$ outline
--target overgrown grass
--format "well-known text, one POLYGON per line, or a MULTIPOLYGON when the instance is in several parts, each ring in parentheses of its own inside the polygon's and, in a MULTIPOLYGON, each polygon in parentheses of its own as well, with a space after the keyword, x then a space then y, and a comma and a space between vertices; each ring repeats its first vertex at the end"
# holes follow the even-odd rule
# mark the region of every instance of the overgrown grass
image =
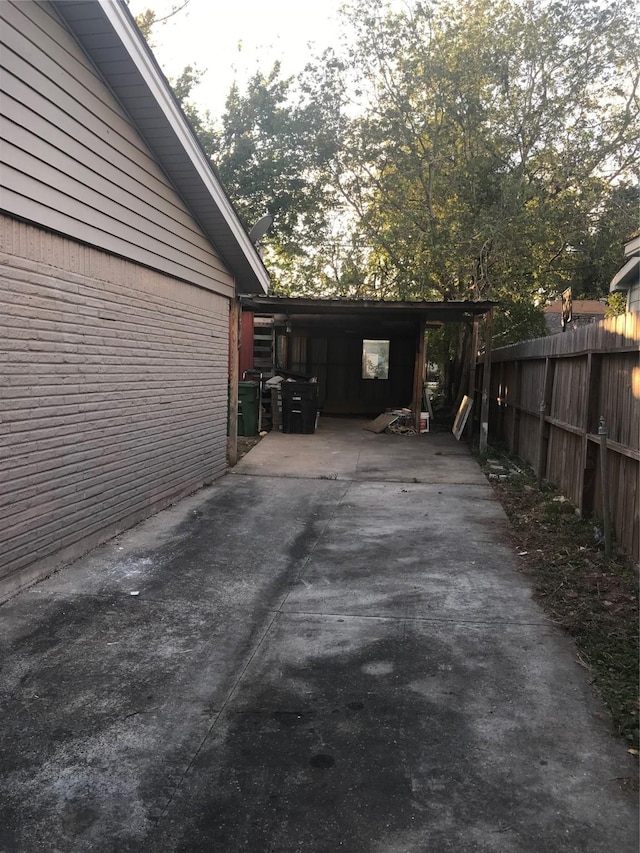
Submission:
POLYGON ((489 454, 489 460, 498 460, 509 472, 508 476, 491 480, 513 528, 514 544, 521 556, 523 570, 531 576, 536 596, 546 612, 574 638, 581 662, 589 670, 593 684, 609 709, 615 731, 633 749, 639 749, 638 660, 638 570, 625 555, 619 552, 609 559, 605 556, 600 533, 594 523, 577 515, 574 507, 553 488, 547 485, 538 490, 534 475, 521 460, 514 460, 494 447, 489 454))

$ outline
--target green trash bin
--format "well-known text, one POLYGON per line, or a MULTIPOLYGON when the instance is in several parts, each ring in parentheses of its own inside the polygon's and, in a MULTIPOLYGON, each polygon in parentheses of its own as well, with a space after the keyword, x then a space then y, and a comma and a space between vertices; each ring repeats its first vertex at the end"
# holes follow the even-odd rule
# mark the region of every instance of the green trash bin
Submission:
POLYGON ((238 386, 238 435, 247 436, 254 436, 258 434, 258 420, 260 401, 260 390, 259 383, 254 381, 239 381, 238 386))

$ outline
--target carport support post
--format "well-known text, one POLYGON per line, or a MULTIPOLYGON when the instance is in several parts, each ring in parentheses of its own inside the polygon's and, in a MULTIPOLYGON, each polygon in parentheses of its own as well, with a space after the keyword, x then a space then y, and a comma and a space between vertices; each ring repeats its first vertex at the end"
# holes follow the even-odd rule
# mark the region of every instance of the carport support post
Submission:
POLYGON ((238 462, 238 435, 237 431, 238 421, 238 394, 239 372, 239 346, 240 302, 235 296, 230 303, 229 360, 229 411, 228 434, 228 463, 231 468, 238 462))
POLYGON ((491 372, 492 337, 493 321, 493 306, 486 315, 485 326, 485 350, 484 365, 482 381, 482 396, 480 425, 479 452, 481 456, 487 456, 488 436, 488 430, 491 372))
POLYGON ((420 434, 420 419, 422 407, 422 398, 424 387, 425 336, 426 323, 426 319, 423 315, 419 320, 416 347, 416 356, 414 374, 413 401, 414 425, 417 433, 420 434))
MULTIPOLYGON (((476 314, 473 319, 471 337, 470 351, 469 374, 468 396, 472 401, 475 400, 476 394, 475 384, 476 378, 476 370, 478 354, 477 355, 479 334, 479 318, 476 314)), ((471 444, 474 428, 474 417, 477 416, 477 409, 469 418, 465 429, 467 438, 471 444)))

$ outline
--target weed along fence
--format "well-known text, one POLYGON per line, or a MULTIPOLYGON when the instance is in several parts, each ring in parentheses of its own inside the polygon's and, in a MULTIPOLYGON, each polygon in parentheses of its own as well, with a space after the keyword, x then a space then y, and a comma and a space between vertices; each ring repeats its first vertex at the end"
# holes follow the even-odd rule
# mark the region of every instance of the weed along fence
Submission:
POLYGON ((500 440, 535 469, 539 481, 544 479, 556 486, 586 515, 592 515, 606 526, 603 505, 608 504, 611 526, 620 545, 637 560, 640 555, 639 533, 640 425, 640 314, 630 313, 555 335, 493 350, 490 389, 489 434, 495 440, 500 440))

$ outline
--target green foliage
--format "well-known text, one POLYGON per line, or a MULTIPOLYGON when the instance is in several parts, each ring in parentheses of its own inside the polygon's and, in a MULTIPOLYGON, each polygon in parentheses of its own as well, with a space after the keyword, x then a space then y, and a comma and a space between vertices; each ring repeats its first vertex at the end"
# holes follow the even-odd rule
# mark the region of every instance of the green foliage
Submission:
POLYGON ((201 112, 192 100, 193 90, 201 81, 203 74, 202 70, 190 65, 185 67, 181 74, 178 78, 170 80, 171 85, 177 100, 190 123, 206 155, 210 158, 215 155, 219 145, 219 133, 216 129, 213 118, 209 111, 201 112))
POLYGON ((625 263, 624 244, 638 233, 640 214, 640 185, 621 184, 611 187, 604 196, 600 209, 587 216, 581 237, 575 244, 572 285, 575 298, 596 299, 609 296, 609 285, 612 278, 625 263))
POLYGON ((145 39, 149 43, 151 43, 152 28, 156 21, 156 14, 152 9, 148 8, 136 16, 135 20, 137 25, 145 39))
POLYGON ((322 174, 328 160, 320 114, 291 79, 282 79, 280 64, 276 63, 268 75, 257 73, 250 79, 243 93, 235 83, 229 93, 213 156, 220 177, 236 206, 247 228, 268 211, 274 218, 272 231, 266 242, 272 254, 271 260, 285 270, 291 258, 303 258, 307 244, 325 231, 328 213, 332 207, 331 191, 322 174))
POLYGON ((348 89, 360 91, 360 103, 337 150, 334 171, 342 197, 352 210, 370 246, 365 277, 384 267, 386 279, 401 298, 496 298, 506 303, 527 336, 540 327, 540 312, 533 307, 583 276, 582 289, 596 287, 593 254, 602 257, 602 242, 619 246, 627 232, 619 233, 620 218, 606 228, 608 214, 621 197, 612 190, 612 181, 630 172, 638 150, 637 72, 628 5, 612 4, 604 9, 590 2, 520 4, 506 0, 477 0, 469 4, 416 4, 409 10, 394 14, 367 0, 351 5, 347 14, 353 35, 343 67, 348 78, 335 89, 336 103, 348 89), (585 265, 584 248, 595 249, 585 265))
MULTIPOLYGON (((264 241, 267 262, 278 292, 355 297, 498 300, 496 343, 508 343, 545 333, 541 307, 571 284, 575 297, 598 298, 608 293, 608 282, 622 264, 622 245, 638 228, 639 187, 638 16, 627 3, 590 0, 490 0, 409 2, 397 12, 375 0, 355 0, 344 9, 343 46, 314 59, 297 79, 283 79, 278 63, 267 74, 257 72, 243 89, 233 85, 220 121, 193 107, 192 94, 201 73, 189 66, 173 84, 176 94, 247 228, 268 211, 276 221, 264 241)), ((153 26, 153 13, 142 24, 153 26)))
POLYGON ((151 7, 144 10, 135 17, 136 23, 146 41, 152 46, 152 38, 153 28, 158 24, 163 24, 185 9, 189 4, 191 0, 182 0, 178 5, 172 6, 170 11, 162 17, 158 17, 156 13, 151 7))
POLYGON ((613 317, 625 313, 627 301, 627 294, 620 292, 610 293, 607 300, 606 317, 613 317))

